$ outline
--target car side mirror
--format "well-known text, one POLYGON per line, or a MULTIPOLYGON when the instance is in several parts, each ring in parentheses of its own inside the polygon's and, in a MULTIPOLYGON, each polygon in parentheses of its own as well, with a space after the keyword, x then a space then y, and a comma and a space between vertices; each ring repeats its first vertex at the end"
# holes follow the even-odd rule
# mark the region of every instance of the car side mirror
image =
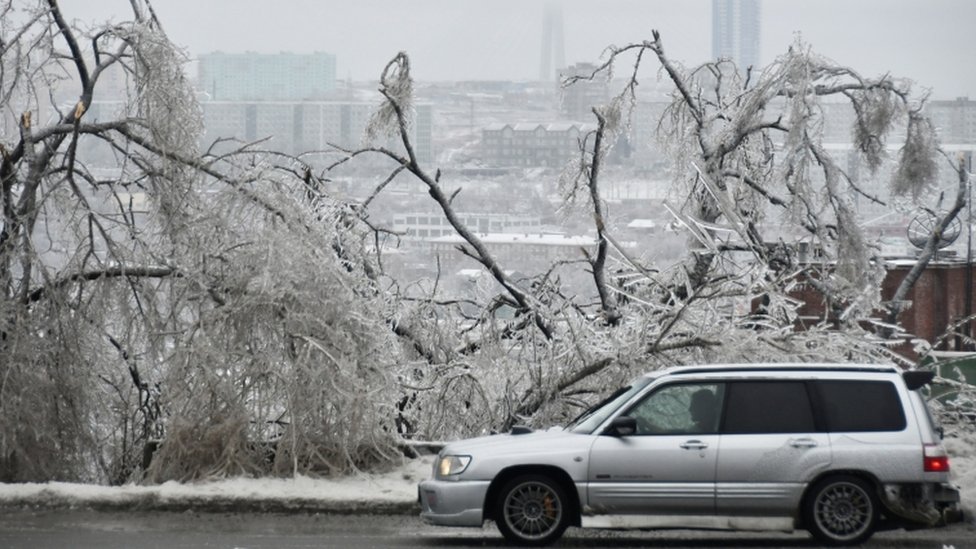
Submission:
POLYGON ((635 434, 637 431, 637 421, 635 418, 627 416, 618 416, 612 420, 609 426, 604 430, 604 434, 612 436, 629 436, 635 434))

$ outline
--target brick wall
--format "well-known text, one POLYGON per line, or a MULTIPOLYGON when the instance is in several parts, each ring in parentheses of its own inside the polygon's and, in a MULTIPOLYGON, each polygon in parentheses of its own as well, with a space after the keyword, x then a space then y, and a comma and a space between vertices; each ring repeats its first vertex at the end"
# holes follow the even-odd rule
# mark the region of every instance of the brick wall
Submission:
MULTIPOLYGON (((903 329, 914 337, 923 339, 933 343, 944 334, 950 325, 964 318, 967 314, 966 299, 967 266, 964 261, 954 262, 936 262, 928 266, 907 296, 910 306, 900 313, 899 322, 903 329)), ((801 284, 792 295, 804 303, 800 310, 801 320, 799 328, 821 321, 825 316, 825 304, 822 295, 810 284, 801 284)), ((881 289, 883 299, 888 300, 911 269, 911 264, 890 265, 881 289)), ((937 347, 944 350, 962 350, 963 342, 953 338, 949 338, 937 347)), ((915 358, 910 345, 904 345, 899 350, 908 357, 915 358)), ((971 298, 969 314, 976 313, 976 299, 971 298)), ((884 318, 884 311, 878 311, 877 318, 884 318)))

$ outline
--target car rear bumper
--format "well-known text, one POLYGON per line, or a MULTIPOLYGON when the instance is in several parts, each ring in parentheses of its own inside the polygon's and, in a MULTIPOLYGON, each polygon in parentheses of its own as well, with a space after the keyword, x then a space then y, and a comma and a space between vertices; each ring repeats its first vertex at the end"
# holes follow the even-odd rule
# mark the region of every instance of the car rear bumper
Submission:
POLYGON ((420 483, 418 487, 418 495, 421 507, 421 517, 425 522, 436 525, 449 526, 463 526, 480 527, 484 521, 483 507, 485 503, 485 498, 489 485, 489 481, 449 481, 427 480, 420 483))
POLYGON ((960 492, 955 486, 945 483, 936 486, 933 491, 933 499, 942 516, 942 524, 947 524, 964 521, 964 516, 960 502, 960 492))
POLYGON ((921 525, 930 526, 942 525, 962 521, 963 515, 960 505, 960 494, 957 488, 947 483, 911 483, 909 484, 891 484, 884 486, 885 506, 890 513, 904 520, 921 525))

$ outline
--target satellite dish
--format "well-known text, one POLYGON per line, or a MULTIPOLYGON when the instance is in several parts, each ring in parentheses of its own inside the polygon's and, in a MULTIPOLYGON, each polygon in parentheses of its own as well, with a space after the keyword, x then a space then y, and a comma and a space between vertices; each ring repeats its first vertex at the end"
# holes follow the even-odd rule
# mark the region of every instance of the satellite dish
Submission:
MULTIPOLYGON (((943 212, 939 215, 935 213, 926 211, 919 214, 910 221, 907 230, 908 239, 914 246, 920 249, 924 248, 932 233, 939 224, 945 212, 943 212)), ((945 229, 941 235, 936 245, 937 249, 942 249, 950 245, 961 235, 962 225, 957 215, 945 229)))

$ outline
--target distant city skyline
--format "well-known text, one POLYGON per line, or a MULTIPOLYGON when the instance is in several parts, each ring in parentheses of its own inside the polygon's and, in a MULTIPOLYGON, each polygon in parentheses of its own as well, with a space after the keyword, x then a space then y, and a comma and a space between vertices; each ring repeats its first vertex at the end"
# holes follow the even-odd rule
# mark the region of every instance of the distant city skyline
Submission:
MULTIPOLYGON (((170 38, 193 57, 214 52, 304 53, 322 51, 335 54, 338 79, 375 80, 389 60, 401 50, 410 54, 415 78, 421 81, 472 80, 537 80, 542 62, 545 0, 411 0, 359 0, 353 3, 288 0, 272 3, 265 0, 165 0, 153 4, 170 38)), ((965 0, 817 0, 777 0, 762 3, 763 22, 759 64, 764 66, 784 52, 798 35, 816 52, 871 77, 887 74, 913 79, 920 87, 933 90, 933 98, 976 97, 976 72, 968 68, 972 61, 971 27, 976 20, 976 2, 965 0)), ((668 56, 688 67, 711 59, 711 0, 661 0, 559 0, 565 43, 565 64, 597 61, 606 47, 650 39, 652 29, 660 30, 668 56)), ((128 0, 62 0, 61 6, 67 17, 85 24, 128 18, 128 0)))

